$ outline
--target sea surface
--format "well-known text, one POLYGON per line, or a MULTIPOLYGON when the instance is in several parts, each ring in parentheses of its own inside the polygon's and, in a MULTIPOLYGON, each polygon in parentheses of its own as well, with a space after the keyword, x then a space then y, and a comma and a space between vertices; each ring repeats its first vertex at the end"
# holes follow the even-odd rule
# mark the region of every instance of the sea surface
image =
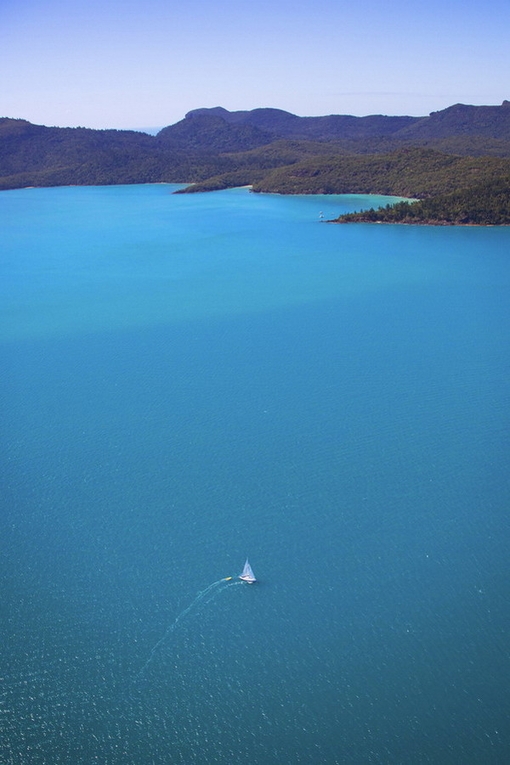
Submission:
POLYGON ((388 202, 385 198, 254 195, 247 189, 173 196, 174 185, 15 190, 0 193, 1 243, 0 386, 1 390, 0 643, 0 762, 4 765, 420 765, 502 765, 510 762, 510 596, 508 587, 510 482, 510 229, 321 224, 344 211, 388 202), (247 556, 259 581, 251 586, 236 579, 247 556))

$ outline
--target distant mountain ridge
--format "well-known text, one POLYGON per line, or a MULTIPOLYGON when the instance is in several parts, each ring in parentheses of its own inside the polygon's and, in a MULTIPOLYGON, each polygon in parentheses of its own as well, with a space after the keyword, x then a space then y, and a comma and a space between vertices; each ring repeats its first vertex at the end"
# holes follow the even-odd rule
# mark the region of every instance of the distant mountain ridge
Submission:
POLYGON ((399 137, 406 138, 425 138, 430 139, 445 138, 453 135, 458 136, 480 136, 508 140, 510 135, 510 101, 504 100, 501 106, 473 106, 461 104, 456 104, 443 110, 431 113, 428 117, 422 118, 402 131, 399 137))
POLYGON ((410 125, 422 118, 377 115, 358 117, 347 115, 333 115, 314 117, 300 117, 280 109, 263 108, 247 111, 230 112, 220 107, 209 109, 198 109, 187 113, 184 120, 192 120, 209 116, 219 117, 231 125, 250 125, 273 137, 309 140, 332 140, 389 136, 410 125))
POLYGON ((270 108, 231 112, 221 107, 196 109, 187 113, 184 120, 193 120, 198 117, 212 116, 223 119, 226 123, 234 125, 251 125, 271 135, 283 138, 329 140, 389 137, 406 140, 410 138, 432 139, 449 137, 455 135, 473 135, 510 140, 510 101, 504 100, 501 106, 476 106, 457 104, 424 117, 372 115, 363 117, 347 115, 333 115, 313 117, 300 117, 285 111, 270 108))
MULTIPOLYGON (((162 129, 155 136, 135 131, 48 127, 32 124, 24 120, 6 118, 0 119, 0 189, 30 186, 85 185, 161 182, 195 183, 194 190, 222 188, 234 185, 257 184, 264 189, 264 179, 278 167, 283 186, 287 193, 293 193, 292 167, 306 160, 306 174, 323 173, 330 157, 337 158, 349 155, 355 164, 358 155, 385 155, 411 147, 433 149, 448 155, 510 157, 510 101, 505 101, 499 106, 474 106, 457 104, 424 117, 374 115, 363 117, 344 115, 301 117, 279 109, 263 108, 246 111, 229 111, 221 107, 194 109, 178 122, 162 129)), ((331 159, 327 190, 344 189, 350 176, 336 179, 330 169, 347 167, 331 159)))

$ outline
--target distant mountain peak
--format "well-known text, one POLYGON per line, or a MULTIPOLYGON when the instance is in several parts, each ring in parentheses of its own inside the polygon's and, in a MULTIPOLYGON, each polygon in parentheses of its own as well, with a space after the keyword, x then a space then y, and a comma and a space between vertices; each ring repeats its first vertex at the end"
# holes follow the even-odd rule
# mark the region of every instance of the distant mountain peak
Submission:
POLYGON ((208 108, 207 107, 194 109, 190 111, 185 114, 185 119, 191 119, 197 116, 210 115, 224 118, 231 113, 228 110, 220 106, 216 107, 208 108))

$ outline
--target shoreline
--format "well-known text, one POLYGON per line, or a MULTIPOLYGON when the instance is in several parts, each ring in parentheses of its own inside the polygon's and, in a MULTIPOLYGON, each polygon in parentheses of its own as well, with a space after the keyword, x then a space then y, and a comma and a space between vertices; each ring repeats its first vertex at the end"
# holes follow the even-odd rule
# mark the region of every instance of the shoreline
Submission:
POLYGON ((343 225, 361 224, 380 225, 396 225, 419 226, 454 227, 480 227, 484 228, 491 227, 503 227, 510 226, 510 223, 502 223, 498 224, 494 223, 468 223, 445 221, 436 221, 432 220, 422 221, 379 221, 367 220, 345 221, 332 219, 324 222, 329 223, 343 225))

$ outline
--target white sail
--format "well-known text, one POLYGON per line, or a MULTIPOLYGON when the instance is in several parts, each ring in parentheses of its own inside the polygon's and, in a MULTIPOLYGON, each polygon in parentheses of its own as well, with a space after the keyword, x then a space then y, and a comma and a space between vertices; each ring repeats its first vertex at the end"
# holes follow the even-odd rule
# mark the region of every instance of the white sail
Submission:
POLYGON ((244 581, 248 583, 252 583, 257 582, 252 569, 249 563, 248 559, 247 559, 244 566, 243 570, 239 578, 244 581))

